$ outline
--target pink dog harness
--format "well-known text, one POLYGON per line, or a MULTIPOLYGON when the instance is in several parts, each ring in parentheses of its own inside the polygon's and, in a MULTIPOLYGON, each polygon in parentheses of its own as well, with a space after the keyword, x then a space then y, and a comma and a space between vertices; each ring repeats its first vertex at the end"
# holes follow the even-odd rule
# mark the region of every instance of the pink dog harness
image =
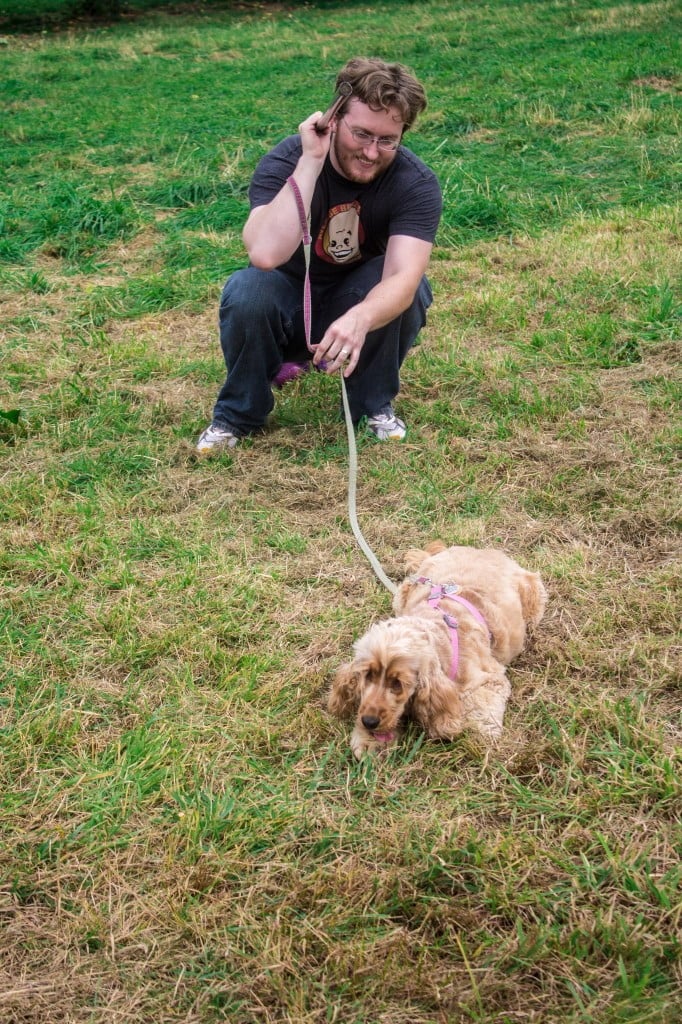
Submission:
MULTIPOLYGON (((489 632, 485 618, 473 604, 459 594, 460 586, 454 583, 437 584, 427 577, 417 577, 412 580, 413 583, 428 585, 431 589, 427 602, 433 609, 439 609, 441 600, 447 598, 465 607, 484 628, 489 632)), ((447 612, 443 611, 443 618, 451 634, 452 658, 450 677, 454 680, 457 674, 459 659, 458 624, 457 620, 447 612)))

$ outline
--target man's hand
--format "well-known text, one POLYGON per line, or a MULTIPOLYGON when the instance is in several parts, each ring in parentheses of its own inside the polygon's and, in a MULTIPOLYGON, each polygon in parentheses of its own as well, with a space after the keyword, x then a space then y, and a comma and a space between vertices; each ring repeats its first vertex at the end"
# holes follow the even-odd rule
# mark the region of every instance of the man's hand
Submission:
POLYGON ((323 163, 329 151, 335 122, 334 118, 322 133, 317 132, 315 126, 322 116, 322 111, 317 111, 300 124, 298 129, 302 143, 303 156, 312 160, 320 161, 323 163))
POLYGON ((381 281, 371 289, 362 301, 350 309, 330 325, 316 349, 313 361, 316 366, 326 362, 325 372, 336 372, 347 363, 343 371, 344 377, 349 377, 357 366, 364 343, 368 333, 386 325, 402 313, 412 302, 428 263, 432 247, 430 243, 407 236, 392 236, 388 242, 381 281))
POLYGON ((313 362, 316 366, 326 362, 325 371, 331 373, 343 368, 344 377, 349 377, 357 365, 363 345, 369 329, 369 324, 361 304, 353 307, 331 324, 315 350, 313 362))

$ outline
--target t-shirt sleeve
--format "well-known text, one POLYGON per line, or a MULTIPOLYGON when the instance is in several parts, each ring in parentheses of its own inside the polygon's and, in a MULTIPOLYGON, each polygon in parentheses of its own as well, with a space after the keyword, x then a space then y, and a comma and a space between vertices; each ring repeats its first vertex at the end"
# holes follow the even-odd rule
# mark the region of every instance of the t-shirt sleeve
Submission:
POLYGON ((391 218, 390 235, 405 235, 434 243, 441 215, 443 202, 441 189, 437 178, 429 168, 423 166, 422 170, 411 182, 409 187, 403 189, 400 201, 395 204, 395 212, 391 218))
POLYGON ((249 199, 251 209, 268 204, 281 190, 289 176, 295 171, 302 149, 299 136, 293 136, 284 140, 262 158, 258 163, 249 187, 249 199))

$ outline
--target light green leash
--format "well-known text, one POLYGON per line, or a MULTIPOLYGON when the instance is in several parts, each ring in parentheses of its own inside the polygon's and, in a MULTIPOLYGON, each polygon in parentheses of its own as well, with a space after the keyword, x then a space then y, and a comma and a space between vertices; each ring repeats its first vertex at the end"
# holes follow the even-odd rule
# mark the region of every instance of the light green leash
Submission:
POLYGON ((393 595, 397 592, 397 587, 387 576, 377 558, 362 534, 358 521, 356 504, 357 470, 358 469, 356 439, 348 401, 345 380, 341 372, 341 389, 348 441, 349 459, 348 490, 348 510, 351 526, 355 537, 361 549, 364 553, 378 578, 393 595))
MULTIPOLYGON (((349 457, 348 506, 349 517, 354 536, 377 576, 390 593, 395 594, 398 588, 386 575, 376 556, 364 538, 358 522, 356 501, 357 479, 357 451, 355 433, 349 406, 345 381, 341 371, 341 385, 343 406, 348 440, 349 457)), ((305 263, 304 300, 304 319, 306 342, 309 352, 314 352, 311 342, 311 299, 309 275, 311 240, 307 217, 301 195, 295 180, 292 176, 287 179, 295 198, 301 226, 305 263)))

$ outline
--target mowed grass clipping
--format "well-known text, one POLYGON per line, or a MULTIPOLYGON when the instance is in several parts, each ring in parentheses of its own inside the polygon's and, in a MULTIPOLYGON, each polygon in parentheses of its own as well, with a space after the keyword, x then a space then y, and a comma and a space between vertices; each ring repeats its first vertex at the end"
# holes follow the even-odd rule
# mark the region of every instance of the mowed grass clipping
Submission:
POLYGON ((681 984, 680 371, 681 277, 679 8, 669 2, 433 3, 203 5, 193 10, 160 8, 111 26, 74 26, 62 33, 4 36, 0 162, 0 562, 1 572, 0 1020, 9 1024, 444 1024, 670 1024, 682 1018, 681 984), (240 237, 250 175, 260 154, 330 100, 337 67, 358 52, 404 61, 425 81, 430 107, 407 141, 440 175, 446 206, 430 273, 436 296, 428 324, 404 368, 399 410, 410 426, 404 445, 379 445, 360 435, 358 503, 363 530, 391 579, 401 578, 403 551, 433 539, 503 548, 542 576, 551 594, 547 614, 514 666, 505 734, 494 749, 468 734, 451 744, 430 744, 414 729, 387 759, 354 764, 346 728, 328 716, 324 699, 331 675, 372 620, 390 614, 390 599, 352 538, 347 511, 347 448, 337 379, 311 373, 280 393, 266 433, 213 460, 195 460, 193 442, 208 421, 223 371, 215 324, 221 284, 246 259, 240 237))

